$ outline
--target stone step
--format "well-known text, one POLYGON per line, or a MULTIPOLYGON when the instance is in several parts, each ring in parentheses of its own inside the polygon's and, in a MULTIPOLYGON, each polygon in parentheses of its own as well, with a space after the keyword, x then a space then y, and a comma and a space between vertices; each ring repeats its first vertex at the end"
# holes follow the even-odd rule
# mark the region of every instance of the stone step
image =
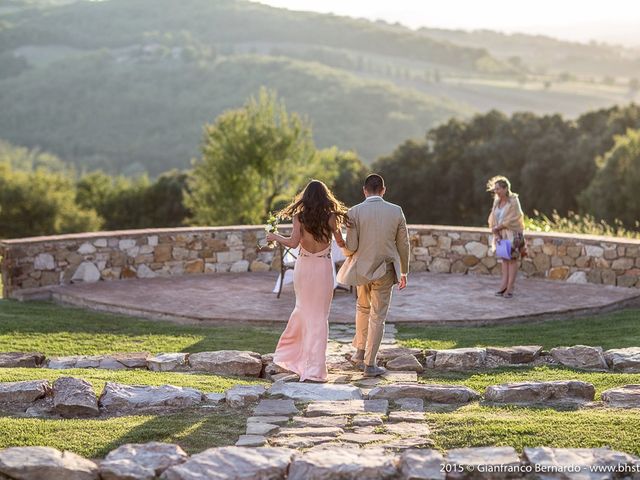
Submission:
POLYGON ((506 404, 552 404, 556 403, 563 404, 579 404, 593 401, 595 394, 595 387, 591 384, 586 382, 574 380, 561 381, 533 382, 520 382, 488 386, 485 391, 485 400, 488 402, 506 404))
POLYGON ((295 415, 300 413, 293 400, 283 399, 284 400, 263 399, 258 403, 253 412, 254 416, 278 416, 295 415))
POLYGON ((604 356, 607 363, 613 371, 628 373, 640 373, 640 347, 628 347, 630 348, 615 349, 611 349, 604 352, 604 356))
POLYGON ((297 427, 281 428, 277 436, 279 437, 286 436, 296 436, 300 437, 315 436, 336 437, 342 435, 345 431, 341 428, 333 426, 318 427, 314 426, 312 427, 297 427))
POLYGON ((265 436, 261 435, 241 435, 235 445, 238 447, 260 447, 266 445, 267 441, 265 436))
POLYGON ((272 385, 269 392, 271 396, 278 397, 282 397, 299 401, 309 401, 332 400, 336 401, 345 400, 358 400, 363 398, 360 389, 352 385, 332 384, 297 383, 285 382, 277 382, 272 385))
MULTIPOLYGON (((270 445, 278 447, 294 449, 305 449, 321 444, 331 442, 336 440, 336 437, 318 436, 308 436, 304 437, 294 436, 284 436, 270 439, 270 445)), ((281 479, 285 477, 277 477, 281 479)))
POLYGON ((475 391, 465 386, 430 384, 393 384, 378 386, 371 390, 369 394, 369 399, 386 399, 391 400, 411 398, 417 398, 427 402, 439 404, 461 404, 470 402, 479 399, 480 395, 475 391))
POLYGON ((155 408, 185 408, 195 406, 203 402, 204 396, 202 392, 191 388, 167 385, 159 386, 136 386, 107 382, 99 400, 100 407, 108 414, 130 411, 138 411, 151 410, 155 408))
POLYGON ((333 401, 315 402, 308 405, 305 415, 310 417, 327 416, 334 416, 355 415, 367 413, 375 413, 386 414, 388 410, 388 400, 352 400, 350 401, 333 401))
POLYGON ((276 425, 272 424, 264 423, 257 423, 247 422, 246 435, 253 435, 264 436, 277 433, 280 431, 280 427, 276 425))
POLYGON ((343 428, 347 426, 349 418, 345 416, 329 416, 307 417, 302 417, 298 416, 292 418, 292 426, 299 427, 325 427, 330 426, 343 428))
POLYGON ((601 397, 606 406, 621 408, 640 408, 640 385, 624 385, 626 386, 611 389, 604 391, 601 397))

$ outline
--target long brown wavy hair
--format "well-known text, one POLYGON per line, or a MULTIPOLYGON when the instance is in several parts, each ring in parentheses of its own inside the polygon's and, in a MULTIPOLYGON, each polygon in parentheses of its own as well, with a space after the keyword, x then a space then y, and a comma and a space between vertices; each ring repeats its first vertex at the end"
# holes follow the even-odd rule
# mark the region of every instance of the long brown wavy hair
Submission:
POLYGON ((348 221, 347 214, 347 209, 343 203, 336 199, 328 187, 322 182, 318 180, 311 180, 306 186, 302 192, 298 194, 290 204, 279 212, 278 216, 282 218, 292 218, 297 214, 300 221, 304 226, 304 229, 312 235, 317 242, 325 242, 330 240, 332 235, 332 229, 329 223, 331 215, 335 215, 338 228, 342 225, 346 225, 348 221))

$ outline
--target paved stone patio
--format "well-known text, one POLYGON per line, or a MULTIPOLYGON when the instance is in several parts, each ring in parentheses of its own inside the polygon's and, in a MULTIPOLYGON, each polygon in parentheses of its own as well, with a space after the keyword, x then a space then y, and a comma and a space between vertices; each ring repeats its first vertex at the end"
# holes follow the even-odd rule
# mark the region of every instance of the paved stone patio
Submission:
MULTIPOLYGON (((513 299, 504 299, 493 295, 499 284, 499 279, 492 276, 420 273, 410 275, 409 287, 402 292, 394 291, 388 322, 394 323, 410 323, 452 325, 462 326, 515 323, 535 320, 560 319, 618 309, 640 304, 640 289, 520 278, 513 299)), ((273 272, 187 275, 181 277, 126 280, 88 284, 77 284, 53 288, 53 298, 59 302, 77 305, 99 310, 183 322, 237 323, 242 322, 262 324, 283 323, 287 321, 295 302, 292 284, 286 286, 279 300, 272 291, 277 275, 273 272)), ((335 296, 330 317, 331 323, 354 323, 355 295, 338 291, 335 296)))

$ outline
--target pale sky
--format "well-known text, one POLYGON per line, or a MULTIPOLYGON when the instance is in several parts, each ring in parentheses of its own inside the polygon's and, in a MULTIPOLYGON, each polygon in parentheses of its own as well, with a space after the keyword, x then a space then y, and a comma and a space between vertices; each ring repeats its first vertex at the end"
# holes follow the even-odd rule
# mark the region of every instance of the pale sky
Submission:
POLYGON ((509 32, 539 33, 564 39, 586 42, 595 40, 640 47, 640 0, 438 0, 425 0, 421 1, 401 0, 259 0, 264 4, 296 10, 314 11, 370 19, 383 19, 390 22, 398 22, 413 28, 424 26, 453 29, 489 29, 509 32))

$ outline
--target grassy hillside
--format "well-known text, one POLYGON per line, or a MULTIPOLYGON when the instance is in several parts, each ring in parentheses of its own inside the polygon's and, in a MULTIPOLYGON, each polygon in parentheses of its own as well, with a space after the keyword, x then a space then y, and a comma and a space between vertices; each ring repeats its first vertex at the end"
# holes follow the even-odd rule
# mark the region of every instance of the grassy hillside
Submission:
POLYGON ((371 159, 408 137, 422 136, 428 128, 454 115, 462 115, 469 112, 454 103, 399 89, 391 84, 360 79, 348 73, 317 64, 300 62, 285 58, 246 56, 219 57, 215 59, 188 61, 181 57, 118 57, 106 52, 55 62, 46 67, 28 70, 20 75, 0 82, 0 130, 5 138, 17 144, 41 147, 84 166, 128 173, 143 168, 155 174, 173 167, 188 167, 190 158, 197 155, 203 124, 214 120, 223 110, 239 106, 262 85, 277 89, 291 110, 307 115, 312 122, 317 144, 322 147, 336 144, 343 148, 355 148, 363 157, 371 159))
POLYGON ((0 135, 15 144, 43 148, 88 169, 99 167, 111 172, 132 173, 145 170, 155 174, 173 167, 186 167, 197 153, 203 123, 212 121, 225 109, 238 107, 262 85, 276 89, 289 108, 309 117, 318 145, 354 149, 368 162, 386 154, 407 138, 422 137, 428 128, 448 118, 496 109, 506 112, 531 111, 538 114, 555 113, 576 116, 585 111, 640 99, 640 90, 629 89, 629 78, 609 80, 572 77, 607 70, 631 75, 640 64, 631 52, 604 46, 589 46, 524 35, 505 35, 493 32, 463 32, 426 29, 415 31, 396 25, 322 14, 289 11, 242 0, 110 0, 97 2, 61 0, 5 0, 0 7, 0 135), (572 69, 576 71, 561 78, 557 68, 572 69))
MULTIPOLYGON (((630 49, 602 43, 593 43, 587 44, 560 40, 542 35, 508 34, 485 30, 470 31, 423 28, 418 31, 430 38, 463 46, 483 47, 497 57, 505 60, 511 57, 519 57, 523 66, 528 67, 535 72, 560 73, 564 72, 577 75, 600 77, 640 77, 640 49, 630 49)), ((518 66, 517 59, 514 66, 518 66)))
POLYGON ((80 2, 54 8, 27 8, 23 11, 5 16, 6 26, 0 33, 0 43, 5 49, 18 47, 29 43, 38 45, 57 44, 87 49, 122 47, 143 42, 148 32, 174 33, 187 31, 197 40, 210 44, 232 44, 251 41, 286 42, 330 46, 427 61, 478 71, 490 56, 485 50, 469 47, 461 47, 445 42, 437 41, 403 28, 396 28, 366 21, 321 14, 292 12, 242 0, 185 0, 178 2, 171 0, 110 0, 99 2, 80 2))

